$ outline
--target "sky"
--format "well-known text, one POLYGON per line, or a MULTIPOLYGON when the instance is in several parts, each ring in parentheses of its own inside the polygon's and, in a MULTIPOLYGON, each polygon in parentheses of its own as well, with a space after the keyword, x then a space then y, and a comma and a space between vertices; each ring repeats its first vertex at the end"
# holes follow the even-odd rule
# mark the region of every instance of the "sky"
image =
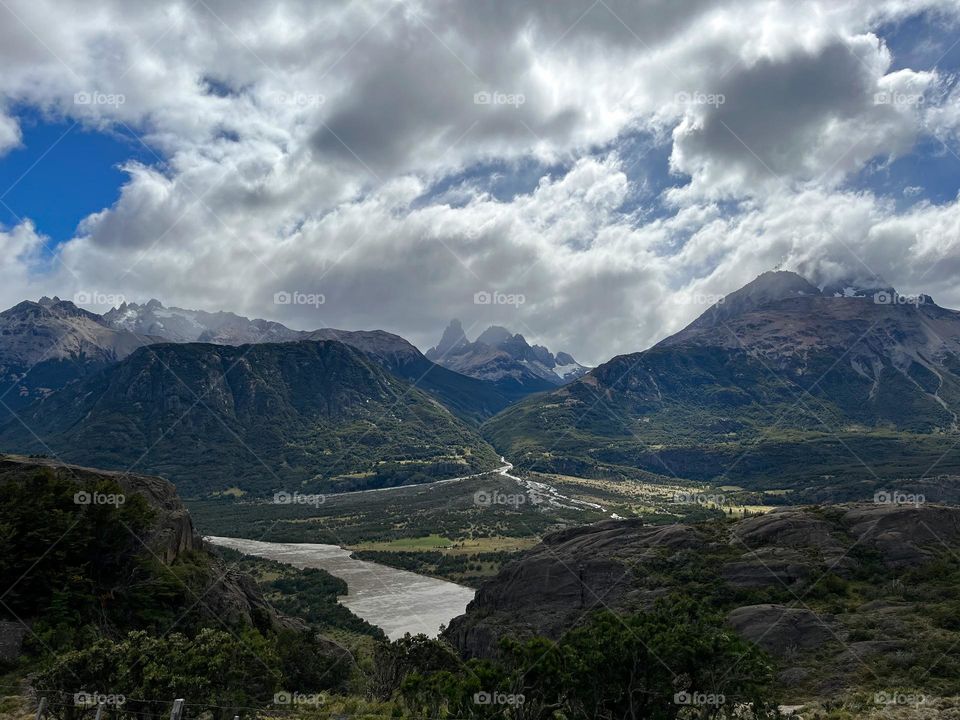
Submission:
POLYGON ((774 267, 794 270, 816 283, 886 281, 904 294, 927 293, 943 306, 960 308, 960 4, 955 0, 686 0, 448 0, 356 0, 352 2, 209 0, 128 4, 119 0, 4 0, 0 10, 0 305, 56 294, 103 313, 113 302, 158 299, 168 305, 268 318, 296 328, 386 329, 428 349, 455 316, 472 338, 495 323, 588 364, 644 349, 690 322, 715 300, 774 267))

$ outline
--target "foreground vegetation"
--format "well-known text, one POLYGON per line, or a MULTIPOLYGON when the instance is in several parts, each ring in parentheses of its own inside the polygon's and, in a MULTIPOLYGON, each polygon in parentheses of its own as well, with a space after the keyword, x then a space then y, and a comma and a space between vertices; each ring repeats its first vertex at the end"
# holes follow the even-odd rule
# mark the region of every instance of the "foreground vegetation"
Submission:
MULTIPOLYGON (((655 525, 684 514, 711 518, 692 529, 696 544, 666 545, 624 556, 637 577, 632 590, 644 602, 610 611, 588 611, 560 633, 507 632, 495 657, 464 659, 445 638, 407 637, 394 642, 337 603, 347 585, 321 570, 303 570, 226 550, 193 549, 164 558, 164 509, 129 491, 120 505, 76 504, 77 491, 120 496, 125 490, 108 476, 82 481, 43 468, 28 475, 0 479, 0 576, 8 589, 1 606, 4 619, 30 623, 21 658, 0 666, 0 717, 33 717, 36 696, 48 699, 48 716, 62 720, 92 720, 95 709, 76 702, 79 693, 124 699, 108 709, 108 719, 167 717, 173 697, 187 699, 187 718, 404 718, 513 718, 517 720, 610 718, 777 717, 776 703, 808 703, 803 718, 950 717, 952 696, 960 694, 960 609, 954 591, 960 584, 960 556, 954 554, 952 534, 920 548, 900 543, 923 560, 894 566, 876 548, 850 534, 841 508, 823 507, 802 511, 807 521, 827 523, 828 532, 781 542, 789 553, 755 545, 725 509, 679 506, 663 488, 625 489, 607 481, 544 475, 563 495, 603 504, 605 513, 652 507, 655 525), (727 613, 733 608, 768 604, 812 611, 833 629, 813 646, 770 648, 770 656, 729 629, 727 613), (842 545, 840 560, 816 549, 842 545)), ((530 548, 533 527, 571 526, 601 511, 532 507, 477 507, 470 498, 499 481, 503 492, 517 492, 516 483, 498 475, 458 483, 349 496, 316 508, 282 507, 281 532, 330 532, 328 524, 351 532, 360 556, 475 584, 530 548), (416 512, 433 533, 417 529, 416 512)), ((257 514, 268 505, 220 502, 260 529, 278 520, 257 514)), ((644 525, 649 531, 681 531, 644 525)), ((563 537, 581 537, 571 528, 563 537)))
MULTIPOLYGON (((207 628, 191 639, 178 633, 159 639, 136 631, 119 640, 101 640, 87 648, 59 656, 35 677, 34 686, 53 698, 67 698, 87 687, 110 688, 110 694, 126 699, 114 716, 153 715, 164 708, 150 698, 184 696, 195 713, 223 719, 235 711, 281 717, 332 718, 347 708, 362 709, 360 717, 446 718, 523 718, 527 720, 591 720, 602 717, 678 718, 706 709, 712 717, 770 718, 776 715, 769 699, 772 667, 761 653, 723 628, 721 619, 696 603, 674 598, 660 602, 649 612, 622 617, 599 612, 556 642, 541 638, 504 642, 500 659, 463 661, 443 641, 408 636, 392 643, 379 642, 357 666, 300 665, 296 673, 276 674, 281 661, 276 650, 248 633, 235 635, 207 628), (351 674, 349 692, 309 692, 343 676, 345 670, 351 674)), ((85 712, 63 701, 50 705, 51 714, 59 718, 79 718, 85 712)))
POLYGON ((317 569, 303 571, 225 551, 219 558, 198 548, 164 560, 166 511, 104 476, 80 482, 65 472, 43 469, 4 478, 0 485, 0 536, 4 542, 0 571, 10 589, 3 602, 7 619, 29 618, 31 626, 21 657, 3 666, 4 714, 32 713, 32 697, 45 699, 48 717, 71 720, 93 716, 95 702, 107 702, 108 717, 149 718, 167 713, 173 697, 187 699, 187 717, 229 718, 238 715, 323 717, 358 710, 373 717, 461 717, 586 718, 636 707, 651 717, 675 718, 687 708, 673 699, 679 687, 653 659, 653 652, 674 662, 690 689, 713 681, 737 658, 747 671, 724 682, 730 697, 764 707, 769 671, 763 657, 730 634, 705 607, 674 599, 634 617, 592 616, 585 627, 555 641, 536 637, 505 643, 500 659, 463 661, 446 642, 416 636, 389 643, 380 632, 333 602, 346 589, 342 582, 317 569), (109 505, 77 503, 77 491, 124 499, 109 505), (260 591, 246 587, 242 571, 252 572, 260 591), (609 667, 620 667, 623 677, 609 677, 609 667), (275 607, 300 618, 284 617, 275 607), (623 693, 622 681, 634 690, 623 693))
MULTIPOLYGON (((0 574, 5 588, 0 619, 26 628, 21 657, 0 665, 6 681, 48 698, 53 717, 74 718, 83 715, 73 698, 78 693, 105 693, 150 701, 187 694, 195 703, 226 703, 233 707, 262 701, 265 691, 287 683, 324 691, 346 688, 351 672, 350 656, 301 621, 287 620, 276 614, 234 569, 201 549, 182 551, 169 563, 164 559, 169 535, 162 509, 105 475, 77 481, 67 468, 34 470, 6 475, 0 485, 0 574)), ((317 620, 376 637, 382 634, 341 608, 317 620)), ((328 604, 337 595, 329 576, 316 572, 298 580, 328 604)), ((148 713, 149 708, 133 700, 128 712, 148 713)))

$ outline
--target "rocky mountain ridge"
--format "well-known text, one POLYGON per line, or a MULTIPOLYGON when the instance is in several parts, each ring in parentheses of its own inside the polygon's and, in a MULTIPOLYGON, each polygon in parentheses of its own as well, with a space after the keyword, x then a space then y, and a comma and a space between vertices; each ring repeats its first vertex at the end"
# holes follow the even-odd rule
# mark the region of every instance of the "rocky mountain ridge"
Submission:
POLYGON ((158 300, 153 299, 143 304, 125 302, 102 315, 102 322, 111 328, 160 337, 171 342, 206 342, 215 344, 236 345, 265 342, 282 342, 300 339, 305 333, 289 329, 280 323, 259 319, 250 319, 231 312, 210 312, 184 309, 176 307, 166 307, 158 300))
POLYGON ((927 295, 909 298, 884 290, 848 295, 826 294, 794 273, 767 273, 714 306, 683 330, 646 351, 616 357, 571 384, 507 409, 484 427, 487 438, 520 467, 577 474, 629 475, 632 469, 720 484, 729 480, 752 487, 801 490, 813 497, 855 498, 830 484, 832 477, 843 477, 848 492, 854 479, 881 484, 897 479, 922 480, 934 468, 938 474, 960 474, 960 453, 952 450, 960 407, 960 313, 937 306, 927 295))
POLYGON ((37 302, 25 301, 0 313, 0 415, 23 407, 72 381, 96 372, 126 357, 136 349, 160 339, 123 329, 118 330, 105 326, 98 315, 82 309, 70 301, 44 297, 37 302))
POLYGON ((500 326, 490 326, 472 342, 467 339, 459 320, 454 319, 446 328, 438 345, 427 351, 426 357, 434 362, 466 375, 500 384, 512 384, 538 391, 570 382, 586 373, 588 368, 579 364, 567 353, 552 354, 546 347, 536 345, 530 346, 522 335, 513 333, 500 326))
POLYGON ((0 444, 6 449, 29 453, 53 452, 68 461, 120 470, 134 465, 174 480, 181 493, 207 494, 235 487, 261 495, 281 491, 322 492, 451 477, 496 467, 499 458, 479 436, 432 397, 386 371, 352 347, 330 340, 242 346, 165 343, 144 348, 97 374, 66 387, 22 411, 21 416, 0 426, 0 444))
POLYGON ((501 386, 457 373, 428 361, 419 350, 402 337, 383 331, 345 331, 329 328, 312 331, 291 330, 279 323, 243 317, 229 312, 210 313, 165 306, 155 299, 143 304, 125 303, 101 316, 58 298, 43 298, 38 302, 26 301, 0 314, 0 416, 15 412, 74 381, 115 364, 140 347, 166 342, 186 343, 197 342, 231 346, 313 340, 336 340, 356 349, 379 366, 435 396, 462 419, 477 425, 530 392, 521 386, 501 386))

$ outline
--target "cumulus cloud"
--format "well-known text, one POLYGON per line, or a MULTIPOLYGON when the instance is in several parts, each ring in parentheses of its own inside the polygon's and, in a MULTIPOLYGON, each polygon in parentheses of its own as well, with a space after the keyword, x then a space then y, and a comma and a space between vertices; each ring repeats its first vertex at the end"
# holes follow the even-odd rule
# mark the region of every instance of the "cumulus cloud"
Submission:
MULTIPOLYGON (((31 221, 25 221, 12 228, 5 229, 0 226, 0 275, 4 280, 0 293, 0 301, 8 307, 34 295, 38 289, 48 289, 56 284, 51 276, 51 268, 58 263, 57 258, 49 254, 48 239, 39 234, 31 221)), ((58 270, 63 271, 62 265, 58 270)))
POLYGON ((892 58, 874 36, 862 36, 844 41, 837 40, 812 52, 801 50, 791 56, 775 60, 763 60, 718 84, 714 94, 701 93, 700 106, 689 112, 674 131, 673 169, 692 176, 693 183, 673 193, 675 201, 697 196, 715 197, 736 196, 793 181, 815 181, 833 185, 876 156, 895 157, 910 150, 919 132, 919 112, 924 106, 924 93, 936 80, 935 74, 903 71, 886 76, 892 58))
MULTIPOLYGON (((132 130, 148 145, 147 161, 131 162, 117 203, 92 213, 50 263, 30 258, 40 240, 29 223, 14 229, 26 243, 2 270, 65 296, 79 288, 212 310, 230 309, 303 327, 386 328, 428 348, 451 316, 478 327, 496 322, 590 363, 646 347, 705 310, 701 300, 732 290, 778 263, 819 279, 876 272, 908 291, 924 290, 955 304, 957 204, 935 207, 921 201, 900 215, 891 202, 844 185, 870 162, 907 156, 924 132, 947 138, 959 125, 948 78, 934 69, 899 68, 878 30, 925 10, 956 13, 953 2, 821 2, 605 0, 588 7, 572 0, 336 3, 168 2, 137 4, 100 0, 81 8, 43 0, 11 0, 0 12, 0 107, 30 107, 95 128, 132 130), (627 150, 626 136, 638 133, 670 159, 662 196, 639 195, 633 179, 648 157, 627 150), (491 165, 506 173, 522 164, 543 169, 537 182, 497 197, 481 188, 491 165), (323 293, 320 307, 272 304, 276 291, 323 293), (502 292, 516 303, 474 304, 478 292, 502 292), (455 177, 463 179, 446 192, 434 192, 455 177)), ((0 115, 0 152, 21 140, 15 118, 0 115)), ((38 295, 13 281, 8 292, 38 295)))
POLYGON ((21 142, 22 136, 18 122, 13 118, 0 113, 0 158, 10 150, 19 146, 21 142))

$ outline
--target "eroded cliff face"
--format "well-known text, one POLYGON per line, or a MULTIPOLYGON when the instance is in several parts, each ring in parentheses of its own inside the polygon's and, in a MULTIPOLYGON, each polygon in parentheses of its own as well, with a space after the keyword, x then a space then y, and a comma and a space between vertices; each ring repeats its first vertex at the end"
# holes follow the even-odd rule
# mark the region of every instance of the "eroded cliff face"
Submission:
POLYGON ((504 567, 497 576, 482 586, 465 614, 452 621, 445 635, 466 657, 495 657, 501 638, 540 635, 558 639, 591 612, 604 609, 624 613, 650 608, 657 599, 672 593, 699 598, 726 617, 727 626, 770 653, 781 670, 783 683, 822 693, 851 679, 865 654, 871 662, 894 662, 905 653, 916 659, 951 633, 951 623, 931 627, 927 617, 939 617, 941 601, 955 595, 952 572, 960 572, 960 508, 930 505, 881 503, 783 509, 747 519, 687 525, 651 526, 639 520, 611 521, 552 534, 523 558, 504 567))

